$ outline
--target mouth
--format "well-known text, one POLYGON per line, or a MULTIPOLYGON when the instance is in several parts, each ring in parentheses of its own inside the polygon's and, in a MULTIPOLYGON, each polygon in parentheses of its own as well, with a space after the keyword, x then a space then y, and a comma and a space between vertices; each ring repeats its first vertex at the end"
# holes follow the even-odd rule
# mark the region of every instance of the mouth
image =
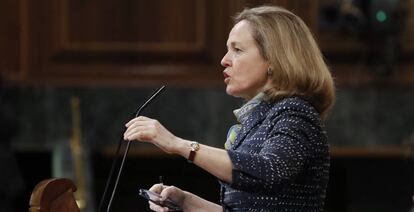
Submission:
POLYGON ((223 72, 224 79, 224 83, 227 84, 228 84, 229 80, 230 80, 230 76, 225 72, 223 72))

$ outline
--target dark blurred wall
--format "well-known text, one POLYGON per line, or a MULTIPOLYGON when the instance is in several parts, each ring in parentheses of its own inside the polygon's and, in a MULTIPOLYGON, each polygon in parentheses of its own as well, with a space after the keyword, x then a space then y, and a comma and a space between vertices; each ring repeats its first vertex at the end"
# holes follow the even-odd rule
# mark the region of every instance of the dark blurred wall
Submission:
MULTIPOLYGON (((120 134, 125 124, 136 110, 157 87, 142 88, 140 89, 107 87, 103 88, 58 88, 54 87, 40 88, 28 88, 12 89, 17 99, 15 107, 16 112, 13 120, 18 122, 19 132, 13 140, 13 145, 21 149, 51 149, 56 142, 70 138, 72 131, 71 108, 70 101, 71 97, 79 97, 82 123, 82 138, 92 146, 97 149, 110 145, 116 145, 120 134)), ((232 114, 232 110, 238 107, 241 101, 227 96, 222 89, 188 89, 167 87, 164 93, 157 98, 153 103, 144 110, 142 114, 157 119, 178 136, 194 139, 216 146, 222 146, 228 129, 235 120, 232 114)))
POLYGON ((14 137, 20 133, 18 120, 16 118, 16 107, 17 103, 15 102, 16 98, 9 90, 2 87, 2 83, 0 80, 0 100, 1 104, 0 115, 0 169, 2 173, 0 176, 0 211, 14 211, 14 203, 22 191, 24 184, 24 180, 22 176, 16 159, 15 150, 12 146, 14 137))
MULTIPOLYGON (((13 102, 3 103, 1 107, 13 107, 14 113, 8 113, 9 118, 15 122, 18 130, 12 140, 13 145, 20 149, 29 149, 39 150, 52 148, 56 142, 70 138, 72 125, 70 106, 71 97, 76 96, 80 98, 81 106, 83 139, 95 148, 99 148, 116 143, 123 126, 138 107, 152 92, 157 87, 141 88, 127 88, 105 87, 99 88, 25 87, 23 88, 10 88, 3 91, 13 93, 13 102)), ((332 146, 351 146, 364 147, 387 146, 399 146, 414 133, 414 115, 412 111, 414 88, 408 87, 396 87, 392 88, 339 89, 337 102, 325 124, 332 146)), ((216 146, 221 147, 224 141, 227 130, 235 121, 232 111, 241 105, 242 101, 226 95, 223 88, 204 88, 193 89, 187 88, 167 87, 166 91, 150 106, 144 111, 144 115, 159 119, 165 125, 173 132, 180 136, 201 141, 216 146)), ((3 112, 8 109, 2 108, 3 112)))

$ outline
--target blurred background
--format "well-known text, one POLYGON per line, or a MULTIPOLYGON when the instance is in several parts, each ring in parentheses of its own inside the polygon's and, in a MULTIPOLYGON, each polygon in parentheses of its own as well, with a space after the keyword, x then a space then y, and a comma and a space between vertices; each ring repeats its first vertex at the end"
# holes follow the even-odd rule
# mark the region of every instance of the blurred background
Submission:
MULTIPOLYGON (((0 211, 27 211, 31 192, 37 183, 50 177, 64 177, 73 179, 78 188, 77 197, 83 211, 96 211, 99 203, 123 127, 140 104, 159 86, 167 84, 167 90, 144 111, 143 115, 158 119, 176 135, 218 147, 223 146, 228 128, 236 122, 231 112, 243 102, 225 94, 220 61, 226 50, 225 45, 228 33, 232 26, 231 16, 245 7, 266 4, 280 5, 300 16, 308 25, 316 37, 334 76, 337 86, 337 102, 326 124, 331 150, 331 173, 326 204, 326 212, 409 212, 413 207, 414 183, 414 36, 414 0, 187 0, 6 0, 2 0, 0 6, 0 211)), ((215 202, 219 200, 219 184, 215 178, 179 157, 166 154, 147 144, 133 143, 119 184, 118 193, 113 203, 113 211, 148 211, 146 202, 138 196, 138 188, 148 188, 162 176, 165 184, 173 184, 215 202)))

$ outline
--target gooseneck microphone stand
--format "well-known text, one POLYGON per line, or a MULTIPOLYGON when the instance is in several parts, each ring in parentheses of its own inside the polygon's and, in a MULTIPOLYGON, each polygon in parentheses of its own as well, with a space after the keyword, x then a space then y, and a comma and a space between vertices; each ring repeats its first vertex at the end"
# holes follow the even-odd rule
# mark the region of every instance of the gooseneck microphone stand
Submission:
MULTIPOLYGON (((110 172, 109 177, 106 183, 105 189, 101 198, 100 204, 99 207, 99 212, 102 212, 103 206, 104 203, 107 195, 108 190, 114 174, 116 163, 117 165, 118 159, 118 155, 123 142, 124 142, 123 135, 125 132, 127 128, 125 128, 123 133, 122 133, 120 137, 115 155, 110 172)), ((128 141, 123 156, 121 164, 118 171, 117 177, 114 184, 111 196, 108 203, 106 212, 109 212, 111 208, 112 202, 117 189, 118 184, 128 152, 130 147, 131 141, 128 141)), ((164 90, 166 86, 162 86, 156 90, 145 102, 141 107, 137 109, 132 118, 134 118, 138 117, 143 109, 156 97, 164 90)))

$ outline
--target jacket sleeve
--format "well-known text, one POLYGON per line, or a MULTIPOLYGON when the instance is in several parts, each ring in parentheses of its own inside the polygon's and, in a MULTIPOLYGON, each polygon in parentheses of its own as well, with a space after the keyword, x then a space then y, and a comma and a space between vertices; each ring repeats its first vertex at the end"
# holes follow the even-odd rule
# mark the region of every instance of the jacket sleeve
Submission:
POLYGON ((233 164, 232 179, 232 187, 238 189, 252 191, 277 190, 278 186, 282 185, 296 178, 304 168, 311 154, 312 149, 315 148, 311 138, 320 134, 320 128, 316 128, 313 123, 308 120, 304 117, 298 116, 285 116, 277 121, 264 142, 264 145, 260 152, 255 154, 233 150, 228 150, 228 154, 233 164))

